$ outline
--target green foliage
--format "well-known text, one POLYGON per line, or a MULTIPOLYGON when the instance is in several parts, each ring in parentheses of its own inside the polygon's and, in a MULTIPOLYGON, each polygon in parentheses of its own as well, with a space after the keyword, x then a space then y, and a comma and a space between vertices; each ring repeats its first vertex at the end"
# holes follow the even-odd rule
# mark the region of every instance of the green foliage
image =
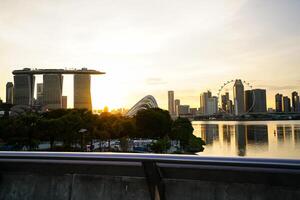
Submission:
POLYGON ((182 147, 185 148, 186 148, 189 143, 190 139, 193 135, 193 130, 194 130, 191 123, 188 119, 184 118, 177 118, 174 122, 172 128, 170 136, 171 139, 175 140, 179 140, 182 147))
POLYGON ((168 111, 165 111, 161 109, 157 108, 150 108, 152 109, 143 110, 138 112, 135 118, 136 120, 136 125, 138 133, 137 136, 141 138, 162 138, 169 134, 169 133, 171 129, 172 121, 168 111))
POLYGON ((203 144, 204 146, 205 144, 205 142, 200 138, 198 138, 192 134, 194 130, 190 121, 186 118, 177 118, 174 122, 172 128, 170 136, 171 139, 175 140, 179 140, 182 147, 184 151, 191 152, 199 152, 204 150, 203 144))
POLYGON ((204 149, 203 145, 205 145, 205 143, 202 139, 195 136, 192 136, 190 139, 189 144, 186 149, 186 152, 190 152, 193 153, 198 152, 202 152, 204 149))
POLYGON ((193 152, 202 151, 204 143, 200 138, 196 138, 193 134, 193 128, 190 121, 183 118, 179 118, 173 122, 168 112, 158 108, 139 111, 135 117, 131 118, 126 117, 119 114, 112 114, 108 112, 104 112, 100 115, 96 115, 85 109, 73 109, 63 110, 65 109, 53 110, 42 114, 36 113, 28 113, 12 118, 0 118, 0 141, 13 146, 15 150, 19 150, 25 147, 30 150, 35 150, 40 142, 50 142, 50 150, 71 151, 83 150, 85 145, 92 144, 92 140, 106 140, 110 143, 110 139, 119 139, 122 151, 128 151, 128 139, 139 138, 155 139, 158 141, 150 146, 152 150, 159 153, 166 152, 170 147, 170 139, 175 140, 180 140, 182 146, 184 151, 193 152), (59 147, 54 144, 58 141, 62 142, 63 146, 59 147))
POLYGON ((165 138, 159 139, 155 142, 153 142, 150 146, 150 148, 153 152, 158 153, 166 153, 169 148, 171 147, 169 138, 167 137, 163 137, 165 138))

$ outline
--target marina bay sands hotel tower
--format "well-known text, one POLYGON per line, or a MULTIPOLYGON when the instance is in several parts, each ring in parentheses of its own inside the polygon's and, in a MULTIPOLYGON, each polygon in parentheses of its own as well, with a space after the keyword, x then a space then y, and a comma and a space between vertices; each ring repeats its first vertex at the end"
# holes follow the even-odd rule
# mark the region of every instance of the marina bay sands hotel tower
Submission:
POLYGON ((90 86, 91 82, 91 75, 98 75, 106 73, 94 70, 88 70, 87 68, 83 68, 79 70, 75 69, 70 70, 64 69, 37 69, 23 68, 25 69, 13 71, 14 79, 14 105, 33 105, 34 97, 35 75, 43 75, 42 94, 42 105, 49 109, 57 109, 62 108, 62 101, 63 79, 63 74, 74 74, 74 108, 85 108, 91 110, 92 106, 90 86))

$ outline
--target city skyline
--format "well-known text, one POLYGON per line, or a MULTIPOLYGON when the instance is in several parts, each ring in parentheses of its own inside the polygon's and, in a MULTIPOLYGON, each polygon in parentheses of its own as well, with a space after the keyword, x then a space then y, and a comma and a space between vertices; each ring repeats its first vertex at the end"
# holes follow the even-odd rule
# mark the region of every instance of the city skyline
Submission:
MULTIPOLYGON (((110 108, 131 107, 143 96, 150 94, 156 98, 160 107, 167 109, 167 98, 166 91, 171 90, 176 91, 176 98, 193 107, 199 107, 199 94, 210 89, 215 94, 224 81, 238 78, 249 81, 256 88, 263 88, 267 90, 267 107, 275 107, 274 94, 279 93, 290 96, 293 91, 300 92, 300 59, 298 55, 300 43, 300 29, 298 25, 300 21, 300 1, 221 1, 212 1, 206 2, 190 1, 186 2, 174 1, 170 3, 158 1, 145 2, 133 1, 127 2, 121 1, 113 3, 105 1, 81 2, 25 1, 1 1, 0 15, 1 23, 0 44, 0 68, 2 76, 0 83, 0 97, 4 102, 6 94, 5 87, 7 82, 13 82, 12 70, 25 67, 52 68, 62 68, 73 66, 77 68, 88 67, 107 72, 105 76, 98 78, 92 77, 92 100, 94 109, 103 108, 106 104, 110 108), (75 10, 81 10, 80 14, 75 10)), ((68 97, 68 106, 73 105, 72 78, 64 75, 64 82, 63 95, 68 97)), ((40 84, 42 78, 37 76, 36 82, 40 84)))
MULTIPOLYGON (((47 106, 48 109, 67 108, 84 108, 96 110, 103 110, 100 108, 96 108, 92 106, 91 83, 91 74, 104 74, 106 73, 95 70, 91 70, 86 68, 78 69, 74 68, 68 69, 49 69, 25 68, 21 70, 15 70, 11 73, 14 74, 14 82, 7 82, 6 87, 6 97, 4 102, 10 103, 12 98, 17 102, 16 105, 29 105, 36 101, 34 104, 47 106), (64 96, 62 92, 63 88, 63 82, 65 74, 73 76, 73 103, 71 106, 68 102, 68 96, 64 96), (25 81, 30 89, 24 93, 23 88, 25 81), (38 75, 42 76, 42 82, 35 82, 36 76, 38 75), (22 96, 17 97, 14 94, 21 89, 22 96), (46 91, 43 87, 46 82, 47 86, 50 82, 51 87, 46 86, 46 91), (22 84, 14 89, 14 84, 22 84), (55 102, 56 106, 47 101, 55 102), (17 99, 21 97, 21 101, 17 99)), ((188 110, 193 109, 197 109, 194 111, 206 114, 213 114, 219 112, 219 109, 227 113, 229 108, 236 112, 235 115, 239 115, 251 110, 258 112, 267 112, 268 109, 273 109, 279 111, 277 101, 279 101, 277 96, 281 94, 280 101, 287 101, 282 103, 281 108, 283 112, 300 111, 300 106, 298 93, 297 91, 293 91, 290 96, 288 95, 277 93, 273 98, 275 107, 267 107, 267 93, 266 89, 256 88, 253 89, 253 86, 247 82, 240 79, 234 79, 236 80, 227 81, 219 88, 217 96, 212 96, 211 90, 207 90, 207 92, 201 92, 199 96, 200 104, 197 106, 185 105, 181 106, 189 106, 188 110), (236 94, 237 82, 242 87, 240 101, 237 105, 236 94), (230 92, 230 83, 233 83, 233 91, 231 95, 230 92), (242 102, 242 107, 238 109, 236 106, 242 102), (257 101, 254 105, 252 101, 254 97, 257 101), (244 82, 247 87, 245 90, 243 84, 244 82), (210 109, 210 111, 206 111, 205 109, 210 109), (245 110, 241 112, 236 110, 245 110), (252 92, 256 95, 252 96, 252 92), (284 107, 288 106, 288 110, 284 107)), ((174 91, 168 91, 168 109, 172 117, 173 116, 178 116, 180 102, 176 107, 176 101, 180 101, 177 97, 175 100, 174 91)), ((128 109, 128 107, 113 107, 112 110, 119 109, 128 109)), ((108 108, 106 104, 103 109, 108 108)))

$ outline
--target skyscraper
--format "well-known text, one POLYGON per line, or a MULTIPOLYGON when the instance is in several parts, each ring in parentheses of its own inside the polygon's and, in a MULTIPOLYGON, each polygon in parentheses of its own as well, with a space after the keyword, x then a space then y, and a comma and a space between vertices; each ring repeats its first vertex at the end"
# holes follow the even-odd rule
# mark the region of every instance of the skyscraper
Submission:
POLYGON ((238 78, 235 82, 233 89, 234 99, 234 105, 235 115, 241 115, 245 113, 244 95, 244 86, 241 80, 239 79, 238 78))
POLYGON ((12 82, 8 82, 6 85, 6 103, 11 104, 13 104, 13 94, 14 86, 12 82))
POLYGON ((208 115, 212 115, 217 113, 218 111, 218 98, 214 96, 207 99, 207 105, 206 114, 208 115))
POLYGON ((179 111, 180 101, 181 100, 177 99, 175 101, 175 114, 178 118, 179 115, 179 111))
POLYGON ((227 112, 227 110, 228 104, 227 106, 229 99, 230 101, 229 97, 229 93, 227 91, 224 96, 223 94, 221 97, 222 108, 223 112, 227 112))
POLYGON ((276 112, 282 112, 283 111, 282 108, 283 110, 282 99, 282 94, 277 93, 275 96, 275 100, 276 112))
POLYGON ((14 90, 13 95, 14 93, 13 103, 16 105, 32 105, 33 101, 34 89, 35 82, 35 78, 33 75, 27 74, 19 74, 14 76, 14 90))
POLYGON ((188 105, 180 105, 179 108, 179 115, 188 115, 190 112, 190 106, 188 105))
POLYGON ((291 112, 291 105, 290 98, 288 96, 284 96, 283 99, 283 111, 287 113, 287 112, 291 112))
POLYGON ((42 105, 43 103, 43 83, 38 83, 37 86, 37 101, 39 105, 42 105))
POLYGON ((60 74, 44 74, 43 77, 43 105, 46 106, 47 109, 58 109, 62 108, 62 98, 63 80, 63 76, 60 74))
POLYGON ((208 114, 208 99, 211 98, 211 93, 212 92, 208 91, 206 92, 205 92, 201 94, 200 95, 200 112, 203 114, 208 114))
POLYGON ((91 80, 91 76, 88 74, 75 74, 74 77, 74 108, 85 109, 92 110, 91 89, 90 91, 91 80))
POLYGON ((266 100, 266 90, 262 89, 255 89, 251 90, 246 90, 245 93, 245 110, 251 112, 265 112, 267 111, 266 100))
POLYGON ((175 114, 174 98, 174 91, 168 91, 168 110, 171 116, 174 116, 175 114))
POLYGON ((293 92, 292 93, 292 111, 295 112, 299 112, 300 110, 300 105, 298 93, 295 91, 293 92))

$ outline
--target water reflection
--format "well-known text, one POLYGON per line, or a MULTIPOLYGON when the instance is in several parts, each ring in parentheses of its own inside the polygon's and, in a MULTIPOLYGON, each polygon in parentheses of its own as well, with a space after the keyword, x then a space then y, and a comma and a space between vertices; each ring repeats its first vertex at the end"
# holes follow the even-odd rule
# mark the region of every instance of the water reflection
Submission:
POLYGON ((201 126, 201 136, 208 145, 213 143, 214 141, 218 141, 219 139, 219 130, 218 125, 214 124, 203 124, 203 126, 201 126))
POLYGON ((241 156, 245 156, 246 152, 246 143, 245 130, 245 126, 243 125, 235 125, 236 142, 237 146, 237 155, 241 156))
POLYGON ((206 143, 204 152, 198 154, 209 155, 228 156, 275 157, 300 158, 300 121, 294 121, 292 122, 234 122, 193 122, 194 134, 201 137, 206 143))

